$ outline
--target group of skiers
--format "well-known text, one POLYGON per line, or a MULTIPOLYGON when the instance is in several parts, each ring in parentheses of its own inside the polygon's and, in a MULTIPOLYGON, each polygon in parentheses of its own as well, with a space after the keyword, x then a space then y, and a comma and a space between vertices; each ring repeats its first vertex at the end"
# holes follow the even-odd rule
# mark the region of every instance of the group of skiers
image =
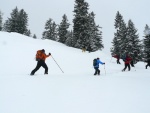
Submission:
MULTIPOLYGON (((44 49, 41 50, 38 50, 36 56, 37 65, 36 65, 35 69, 32 70, 30 74, 30 75, 34 75, 37 70, 40 70, 38 69, 42 66, 45 70, 44 74, 48 74, 48 67, 45 62, 46 58, 52 55, 51 54, 50 52, 47 56, 44 49)), ((117 64, 121 64, 119 60, 122 59, 123 59, 125 66, 123 70, 121 71, 125 71, 128 66, 128 71, 130 71, 130 64, 133 68, 134 67, 133 60, 127 53, 126 56, 122 58, 121 59, 119 55, 113 55, 112 57, 116 58, 117 60, 117 64)), ((105 65, 105 63, 100 61, 100 58, 97 58, 93 60, 93 66, 95 70, 94 76, 95 75, 100 75, 99 64, 105 65)), ((146 63, 147 61, 146 70, 149 65, 150 68, 150 59, 146 61, 146 63)))
MULTIPOLYGON (((134 65, 133 59, 127 54, 125 55, 123 56, 125 57, 120 57, 120 55, 113 55, 111 56, 117 59, 117 64, 121 64, 119 60, 122 59, 124 62, 125 66, 123 70, 121 71, 125 71, 128 66, 128 71, 130 71, 130 64, 132 67, 136 67, 134 65)), ((148 63, 147 64, 145 68, 147 69, 148 65, 150 68, 150 59, 146 60, 148 61, 144 61, 148 63)))
MULTIPOLYGON (((36 58, 37 64, 35 68, 35 69, 32 70, 30 74, 30 75, 34 75, 36 71, 40 69, 41 65, 45 70, 44 74, 48 74, 48 67, 45 62, 45 61, 47 57, 51 56, 51 54, 50 52, 47 56, 44 49, 40 50, 38 50, 36 54, 36 58)), ((99 64, 106 64, 102 62, 101 62, 99 58, 98 58, 96 59, 95 60, 95 64, 93 65, 95 70, 94 76, 95 75, 100 75, 99 64)))
MULTIPOLYGON (((130 69, 130 64, 132 67, 136 67, 134 65, 133 59, 127 54, 125 55, 121 58, 120 57, 119 55, 113 55, 112 57, 116 58, 117 60, 117 64, 121 64, 119 60, 122 59, 124 61, 125 67, 121 70, 124 71, 127 69, 128 66, 128 71, 130 71, 131 67, 130 69)), ((103 64, 102 65, 106 63, 101 62, 98 57, 97 59, 93 59, 96 60, 96 65, 94 64, 93 63, 95 71, 94 75, 98 75, 96 74, 100 75, 99 64, 103 64)), ((144 61, 148 63, 147 64, 145 68, 147 69, 148 65, 150 68, 150 59, 146 60, 148 61, 144 61)), ((93 60, 93 62, 94 62, 94 61, 93 60)))

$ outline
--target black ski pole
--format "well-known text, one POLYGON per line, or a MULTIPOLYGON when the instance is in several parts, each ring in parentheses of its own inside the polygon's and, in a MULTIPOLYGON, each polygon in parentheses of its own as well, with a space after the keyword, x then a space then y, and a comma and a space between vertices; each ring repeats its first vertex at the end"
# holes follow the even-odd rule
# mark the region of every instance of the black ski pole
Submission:
POLYGON ((51 56, 57 65, 64 74, 64 72, 63 71, 55 60, 52 55, 51 56))

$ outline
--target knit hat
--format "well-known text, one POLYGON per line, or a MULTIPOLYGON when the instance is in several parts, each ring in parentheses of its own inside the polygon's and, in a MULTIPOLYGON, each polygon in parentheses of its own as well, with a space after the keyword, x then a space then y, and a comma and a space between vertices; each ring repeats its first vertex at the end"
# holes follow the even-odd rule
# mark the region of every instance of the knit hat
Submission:
POLYGON ((43 48, 42 51, 43 52, 45 53, 45 50, 43 48))

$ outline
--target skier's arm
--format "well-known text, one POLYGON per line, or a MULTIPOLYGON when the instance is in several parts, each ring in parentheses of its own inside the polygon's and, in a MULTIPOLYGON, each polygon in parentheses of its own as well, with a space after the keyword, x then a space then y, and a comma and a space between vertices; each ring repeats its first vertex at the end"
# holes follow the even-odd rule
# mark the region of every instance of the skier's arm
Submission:
POLYGON ((45 59, 51 55, 51 53, 47 54, 49 55, 44 54, 44 59, 45 59))
POLYGON ((98 59, 98 63, 102 64, 106 64, 104 63, 99 60, 98 59))

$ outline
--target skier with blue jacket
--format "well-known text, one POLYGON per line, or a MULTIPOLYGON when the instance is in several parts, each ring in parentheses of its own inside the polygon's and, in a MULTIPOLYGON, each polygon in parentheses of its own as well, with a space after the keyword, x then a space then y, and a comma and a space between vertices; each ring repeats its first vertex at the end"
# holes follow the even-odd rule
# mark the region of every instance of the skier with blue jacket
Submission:
POLYGON ((98 75, 96 74, 100 75, 99 64, 103 64, 102 65, 106 63, 101 62, 99 58, 96 59, 94 59, 93 64, 95 71, 94 75, 98 75))

